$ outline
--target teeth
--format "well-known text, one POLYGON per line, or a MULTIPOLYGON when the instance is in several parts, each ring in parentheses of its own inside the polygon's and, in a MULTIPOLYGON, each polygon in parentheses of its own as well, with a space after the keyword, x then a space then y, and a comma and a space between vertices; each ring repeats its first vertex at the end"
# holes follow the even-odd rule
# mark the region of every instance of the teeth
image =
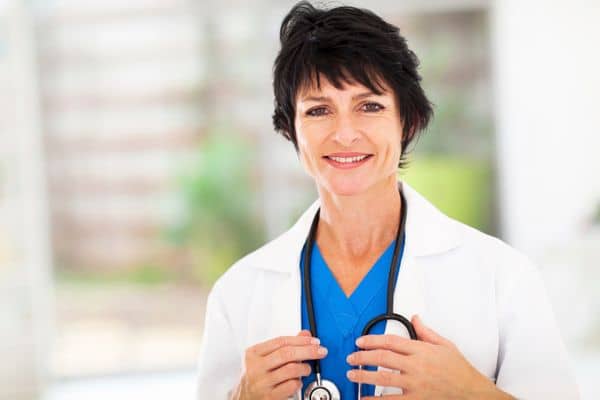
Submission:
POLYGON ((351 163, 360 161, 367 157, 367 155, 361 155, 363 156, 347 157, 338 157, 330 156, 329 158, 337 162, 344 163, 351 163))

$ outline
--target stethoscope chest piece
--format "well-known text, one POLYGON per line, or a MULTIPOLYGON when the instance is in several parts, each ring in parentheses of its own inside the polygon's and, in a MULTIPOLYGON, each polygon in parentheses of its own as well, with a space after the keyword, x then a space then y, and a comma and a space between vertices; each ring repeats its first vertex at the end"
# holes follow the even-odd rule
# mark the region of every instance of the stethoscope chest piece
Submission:
POLYGON ((340 400, 341 398, 340 392, 334 383, 328 380, 324 379, 316 380, 308 385, 304 393, 303 400, 340 400))

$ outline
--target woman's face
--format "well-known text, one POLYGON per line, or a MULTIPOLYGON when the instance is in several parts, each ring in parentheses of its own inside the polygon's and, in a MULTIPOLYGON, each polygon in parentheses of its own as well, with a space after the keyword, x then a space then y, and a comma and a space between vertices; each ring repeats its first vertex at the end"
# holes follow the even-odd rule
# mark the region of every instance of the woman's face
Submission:
POLYGON ((354 195, 365 191, 374 185, 394 176, 394 183, 401 152, 402 126, 394 95, 391 89, 384 85, 385 93, 377 95, 361 84, 347 84, 339 90, 323 77, 320 88, 314 87, 299 91, 296 100, 295 126, 300 158, 305 169, 315 180, 318 186, 336 195, 354 195))

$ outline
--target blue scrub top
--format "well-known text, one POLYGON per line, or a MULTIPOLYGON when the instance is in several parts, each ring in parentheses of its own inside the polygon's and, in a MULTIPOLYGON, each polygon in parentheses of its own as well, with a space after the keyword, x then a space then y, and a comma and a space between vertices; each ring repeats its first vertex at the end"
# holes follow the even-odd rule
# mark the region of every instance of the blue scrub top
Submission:
MULTIPOLYGON (((395 239, 379 258, 349 297, 345 295, 323 258, 316 241, 311 256, 311 279, 313 303, 318 336, 322 345, 328 349, 328 354, 321 362, 321 378, 334 382, 340 391, 342 400, 357 399, 358 385, 348 380, 345 373, 352 368, 346 361, 346 357, 358 349, 355 345, 355 340, 359 337, 368 321, 386 312, 386 295, 389 270, 395 243, 395 239)), ((302 329, 310 330, 304 291, 304 257, 305 251, 303 247, 300 263, 302 279, 302 329)), ((362 385, 362 396, 374 396, 374 385, 362 385)), ((370 334, 384 334, 385 322, 380 322, 373 327, 370 334)), ((306 387, 316 379, 313 371, 310 376, 303 378, 303 395, 306 387)), ((399 252, 399 263, 401 263, 404 247, 404 241, 399 252)), ((369 365, 366 369, 374 370, 377 368, 369 365)))

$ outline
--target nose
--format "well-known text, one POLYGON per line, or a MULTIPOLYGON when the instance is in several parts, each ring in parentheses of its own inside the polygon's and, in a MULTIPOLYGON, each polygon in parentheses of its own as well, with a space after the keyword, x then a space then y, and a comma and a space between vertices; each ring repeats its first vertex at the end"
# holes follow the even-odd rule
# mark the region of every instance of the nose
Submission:
POLYGON ((344 147, 349 147, 355 142, 359 139, 360 135, 353 122, 351 116, 345 115, 339 115, 336 121, 334 140, 344 147))

